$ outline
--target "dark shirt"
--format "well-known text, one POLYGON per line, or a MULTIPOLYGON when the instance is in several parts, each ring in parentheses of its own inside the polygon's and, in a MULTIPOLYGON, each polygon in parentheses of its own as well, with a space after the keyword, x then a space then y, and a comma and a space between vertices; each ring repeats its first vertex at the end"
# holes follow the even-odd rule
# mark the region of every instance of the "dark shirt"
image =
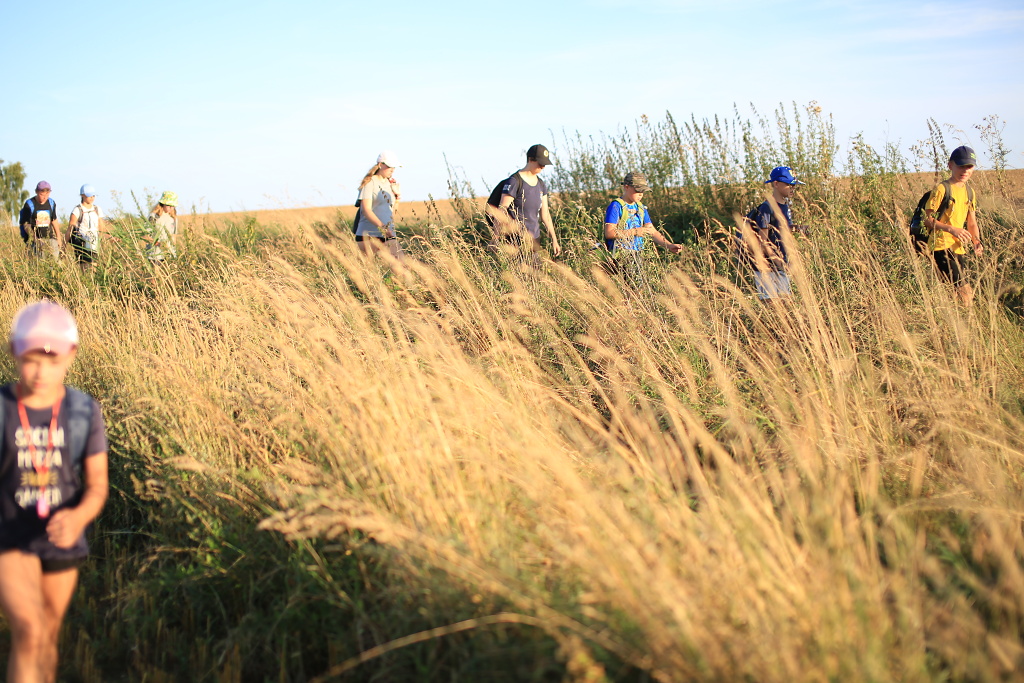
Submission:
POLYGON ((19 224, 22 238, 27 241, 31 235, 40 239, 51 239, 56 237, 53 227, 58 215, 55 203, 52 198, 42 203, 34 196, 27 200, 20 213, 19 224), (26 233, 25 224, 29 224, 29 231, 26 233), (40 223, 46 223, 37 228, 40 223))
POLYGON ((520 175, 516 173, 508 179, 502 189, 502 196, 507 195, 513 197, 513 202, 509 209, 509 215, 523 225, 526 230, 535 238, 540 239, 540 215, 543 199, 548 193, 546 185, 542 179, 537 178, 537 185, 531 186, 523 181, 520 175))
MULTIPOLYGON (((39 519, 36 506, 40 490, 17 407, 12 383, 0 388, 0 407, 4 412, 4 425, 0 455, 0 548, 20 548, 45 555, 44 560, 83 556, 89 551, 84 534, 71 549, 58 549, 49 544, 45 529, 48 519, 39 519)), ((49 476, 44 492, 50 498, 50 516, 63 507, 74 507, 80 502, 84 488, 82 477, 73 465, 66 438, 68 432, 68 399, 64 397, 54 437, 54 448, 49 476)), ((26 413, 34 441, 37 459, 45 458, 48 442, 52 408, 38 410, 26 407, 26 413)), ((85 449, 85 458, 107 451, 107 443, 101 409, 93 399, 92 417, 85 449)))
MULTIPOLYGON (((769 240, 778 250, 784 262, 788 264, 788 255, 784 245, 779 223, 770 203, 767 199, 752 213, 747 216, 757 224, 758 230, 767 230, 769 240)), ((793 229, 790 206, 788 202, 777 206, 785 218, 788 229, 793 229)))

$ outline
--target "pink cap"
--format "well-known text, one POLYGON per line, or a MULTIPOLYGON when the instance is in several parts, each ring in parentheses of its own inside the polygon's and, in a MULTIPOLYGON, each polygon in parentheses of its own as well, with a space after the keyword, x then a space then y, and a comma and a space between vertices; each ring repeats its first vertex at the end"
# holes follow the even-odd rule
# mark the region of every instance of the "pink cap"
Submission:
POLYGON ((39 350, 60 355, 67 354, 79 344, 78 331, 73 317, 65 308, 51 301, 46 300, 24 306, 15 316, 12 324, 10 341, 14 356, 19 357, 31 350, 39 350))

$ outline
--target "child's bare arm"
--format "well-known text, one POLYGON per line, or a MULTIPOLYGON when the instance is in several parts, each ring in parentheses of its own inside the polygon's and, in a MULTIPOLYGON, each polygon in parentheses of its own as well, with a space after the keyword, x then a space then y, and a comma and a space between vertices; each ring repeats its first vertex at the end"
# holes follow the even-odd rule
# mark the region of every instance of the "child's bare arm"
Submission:
POLYGON ((104 452, 85 458, 83 465, 85 486, 82 498, 76 507, 63 509, 54 514, 47 524, 47 533, 51 542, 58 547, 71 547, 78 539, 86 528, 99 514, 107 499, 109 487, 108 478, 108 454, 104 452))

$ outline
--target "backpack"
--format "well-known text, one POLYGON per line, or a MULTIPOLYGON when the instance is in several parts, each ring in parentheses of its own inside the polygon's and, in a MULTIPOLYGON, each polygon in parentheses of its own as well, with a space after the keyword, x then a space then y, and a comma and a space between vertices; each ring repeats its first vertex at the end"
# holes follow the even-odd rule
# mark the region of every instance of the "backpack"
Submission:
POLYGON ((361 199, 357 198, 354 205, 357 209, 353 219, 352 226, 352 232, 354 235, 357 231, 359 221, 361 217, 361 199))
POLYGON ((78 204, 72 210, 70 216, 75 216, 75 211, 79 211, 78 221, 71 232, 70 240, 72 244, 85 248, 86 240, 82 230, 86 221, 86 216, 91 214, 95 217, 97 230, 99 230, 103 219, 99 215, 100 208, 94 205, 89 212, 82 208, 83 204, 78 204))
MULTIPOLYGON (((68 432, 67 439, 70 461, 77 475, 81 478, 84 457, 93 415, 93 406, 94 402, 91 396, 69 385, 66 389, 65 404, 61 411, 67 415, 68 432)), ((4 434, 6 411, 0 408, 0 435, 4 434)))
MULTIPOLYGON (((19 221, 19 228, 22 239, 27 243, 29 239, 29 235, 23 226, 25 222, 31 223, 34 231, 36 210, 33 198, 27 199, 23 210, 27 210, 28 214, 28 220, 23 220, 19 221)), ((49 198, 47 201, 51 215, 51 226, 56 217, 56 207, 54 198, 49 198)))
MULTIPOLYGON (((523 199, 523 181, 517 170, 517 172, 505 178, 496 185, 490 194, 487 200, 487 204, 496 208, 500 208, 500 203, 501 197, 504 193, 504 187, 511 182, 515 187, 512 196, 518 198, 522 203, 523 199)), ((490 214, 486 214, 485 218, 489 226, 494 227, 494 219, 490 214)), ((512 208, 509 206, 509 215, 511 216, 512 208)))
MULTIPOLYGON (((624 222, 628 221, 628 213, 627 209, 628 203, 620 197, 614 199, 614 201, 619 203, 621 212, 617 226, 621 226, 624 222)), ((642 202, 638 201, 636 203, 638 207, 637 212, 640 217, 641 227, 643 224, 643 217, 647 211, 647 207, 642 202)), ((611 252, 613 257, 617 257, 619 250, 615 249, 614 240, 612 240, 612 245, 608 246, 609 240, 604 239, 603 243, 607 249, 611 252)))
MULTIPOLYGON (((927 244, 932 232, 924 225, 925 213, 925 208, 931 195, 931 189, 921 197, 909 225, 909 232, 915 251, 921 254, 927 253, 927 244)), ((954 201, 951 194, 951 183, 948 179, 939 184, 944 188, 944 195, 935 214, 934 219, 940 219, 954 201)), ((973 188, 967 185, 968 204, 972 206, 975 202, 975 194, 973 188)))

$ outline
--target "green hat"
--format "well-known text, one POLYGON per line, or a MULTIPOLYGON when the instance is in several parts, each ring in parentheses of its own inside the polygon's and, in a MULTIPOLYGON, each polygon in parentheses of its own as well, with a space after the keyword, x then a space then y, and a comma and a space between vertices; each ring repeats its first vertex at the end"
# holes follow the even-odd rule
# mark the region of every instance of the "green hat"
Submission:
POLYGON ((169 191, 165 191, 161 196, 159 203, 168 206, 173 207, 177 207, 178 198, 177 194, 173 192, 169 191))
POLYGON ((645 174, 638 172, 630 172, 625 175, 622 183, 623 185, 633 187, 634 191, 645 193, 650 191, 651 189, 645 174))

